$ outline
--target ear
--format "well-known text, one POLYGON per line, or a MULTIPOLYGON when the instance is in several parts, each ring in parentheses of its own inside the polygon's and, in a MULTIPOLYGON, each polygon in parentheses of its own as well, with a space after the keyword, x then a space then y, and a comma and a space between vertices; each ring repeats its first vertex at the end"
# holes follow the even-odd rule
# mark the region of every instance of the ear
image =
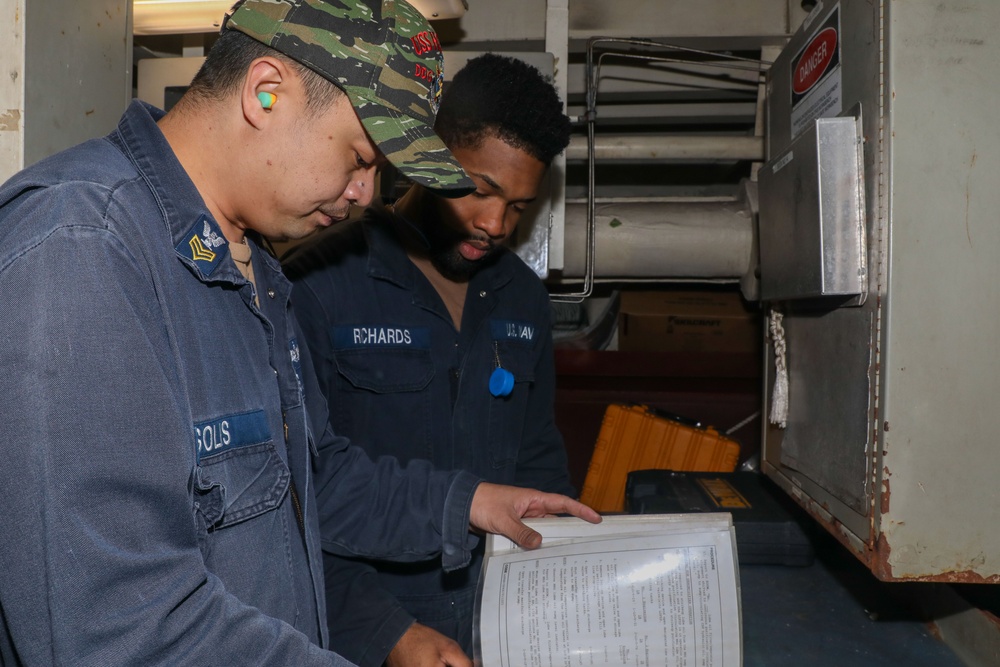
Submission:
MULTIPOLYGON (((256 129, 262 130, 282 103, 276 101, 268 110, 263 106, 258 94, 267 92, 279 99, 283 97, 281 93, 286 90, 290 74, 287 65, 276 58, 268 57, 263 57, 255 60, 251 63, 241 89, 240 100, 244 117, 248 123, 256 129)), ((287 107, 292 100, 282 100, 287 107)))

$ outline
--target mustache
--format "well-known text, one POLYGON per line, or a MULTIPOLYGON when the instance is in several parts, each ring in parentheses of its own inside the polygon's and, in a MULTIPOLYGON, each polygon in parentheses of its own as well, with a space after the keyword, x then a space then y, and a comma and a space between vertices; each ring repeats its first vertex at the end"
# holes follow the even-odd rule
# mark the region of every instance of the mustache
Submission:
POLYGON ((345 207, 331 208, 320 208, 320 212, 336 221, 341 221, 345 219, 349 216, 351 208, 349 205, 345 207))
POLYGON ((493 250, 496 246, 496 242, 489 237, 481 236, 468 236, 461 240, 463 240, 477 247, 487 250, 493 250))

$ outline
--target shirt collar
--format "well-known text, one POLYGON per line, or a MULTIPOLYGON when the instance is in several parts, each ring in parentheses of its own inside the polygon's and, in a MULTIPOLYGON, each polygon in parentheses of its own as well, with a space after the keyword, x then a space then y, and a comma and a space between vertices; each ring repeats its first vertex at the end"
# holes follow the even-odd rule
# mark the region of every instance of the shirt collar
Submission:
POLYGON ((154 195, 170 234, 172 243, 178 256, 204 280, 223 280, 233 282, 243 282, 242 277, 232 262, 226 261, 229 255, 228 244, 218 224, 207 208, 200 194, 174 153, 157 124, 166 113, 142 101, 134 100, 123 115, 115 132, 110 137, 130 158, 154 195))

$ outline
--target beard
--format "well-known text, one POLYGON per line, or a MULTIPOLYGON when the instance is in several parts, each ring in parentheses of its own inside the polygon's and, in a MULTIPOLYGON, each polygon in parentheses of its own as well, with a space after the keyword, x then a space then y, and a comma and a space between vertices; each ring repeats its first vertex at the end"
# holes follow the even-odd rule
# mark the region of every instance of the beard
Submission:
POLYGON ((466 234, 453 230, 442 224, 430 225, 423 230, 428 243, 428 256, 432 264, 445 278, 457 282, 467 282, 481 269, 495 262, 500 254, 501 247, 488 238, 472 237, 466 234), (486 254, 477 260, 469 260, 460 254, 459 245, 465 241, 472 241, 478 244, 488 244, 486 254))

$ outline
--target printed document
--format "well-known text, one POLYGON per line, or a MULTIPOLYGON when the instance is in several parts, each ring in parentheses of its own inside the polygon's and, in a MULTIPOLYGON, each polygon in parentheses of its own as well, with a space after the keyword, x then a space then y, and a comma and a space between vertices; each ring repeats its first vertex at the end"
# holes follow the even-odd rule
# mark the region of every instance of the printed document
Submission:
POLYGON ((523 552, 503 537, 490 536, 480 584, 475 662, 482 667, 597 667, 625 665, 648 667, 741 667, 741 624, 735 539, 730 514, 721 514, 609 516, 595 526, 574 518, 533 519, 526 522, 544 535, 542 548, 523 552))

